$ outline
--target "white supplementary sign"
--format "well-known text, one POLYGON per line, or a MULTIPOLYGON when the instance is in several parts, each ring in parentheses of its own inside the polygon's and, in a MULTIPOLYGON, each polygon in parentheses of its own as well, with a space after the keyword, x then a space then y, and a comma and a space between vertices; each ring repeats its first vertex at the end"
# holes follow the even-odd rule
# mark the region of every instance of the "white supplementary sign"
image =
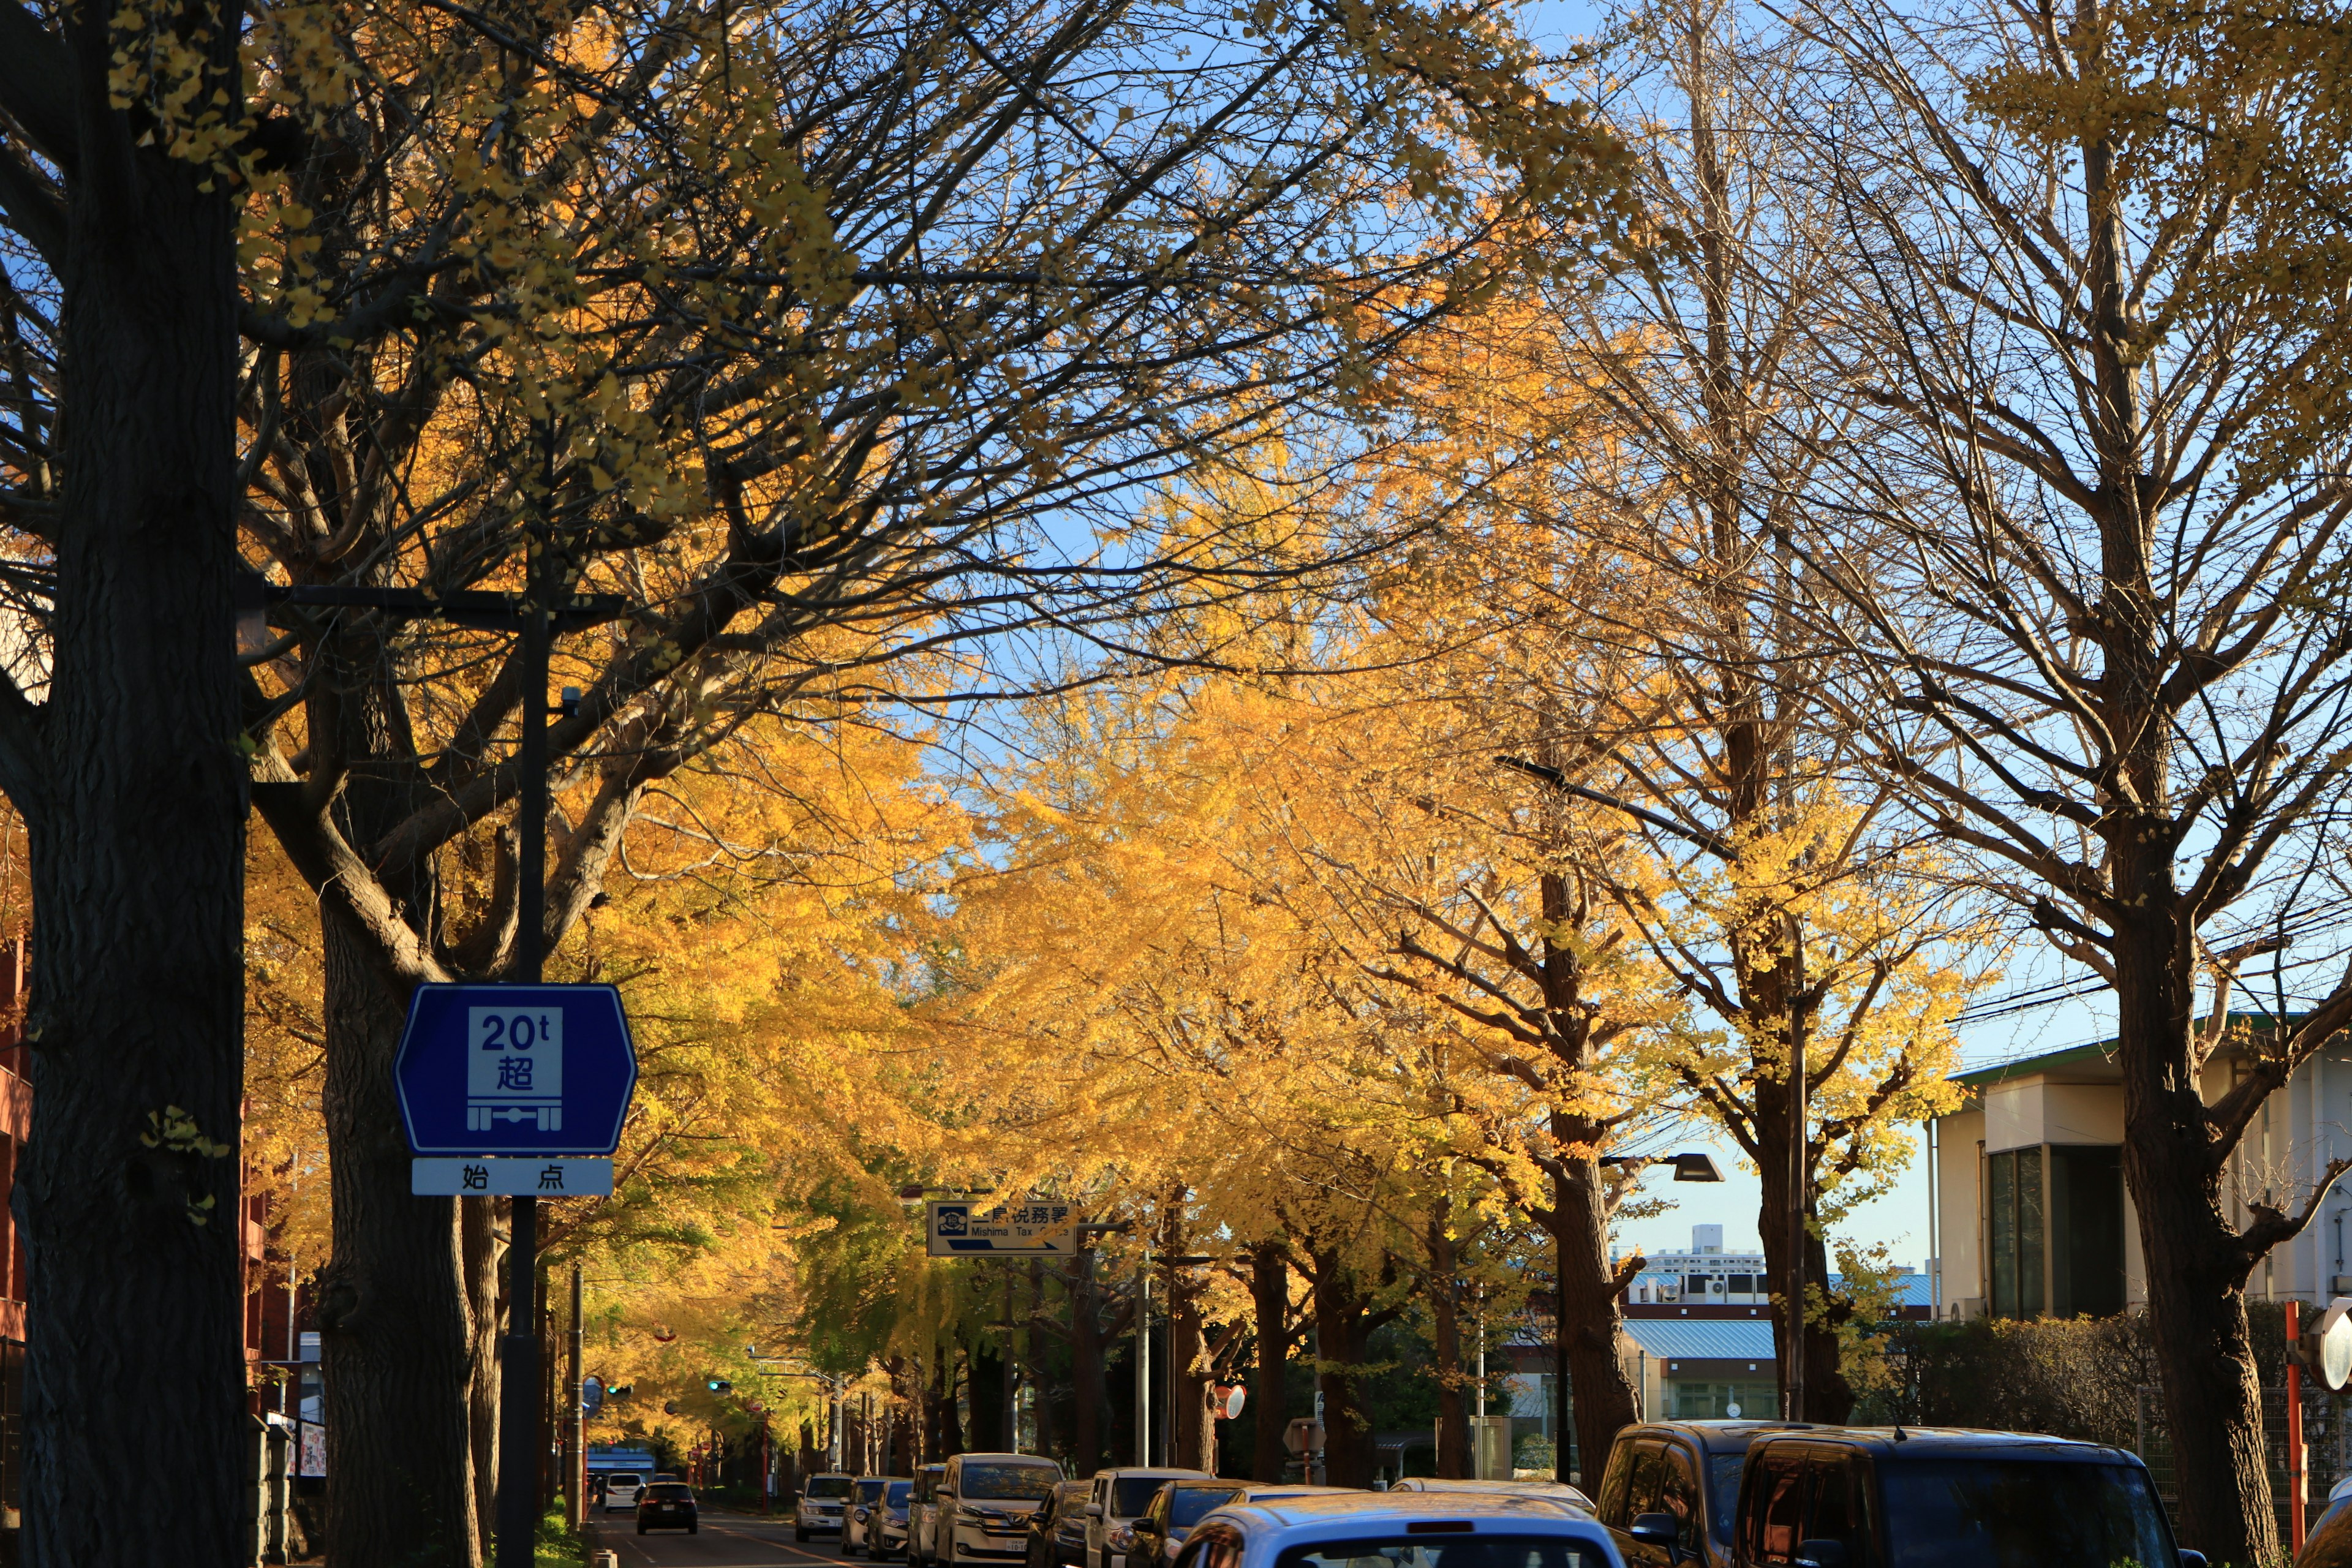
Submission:
POLYGON ((972 1200, 931 1200, 927 1203, 927 1256, 938 1257, 1004 1256, 1068 1256, 1077 1251, 1078 1212, 1066 1202, 1032 1196, 1027 1199, 992 1205, 972 1200))
POLYGON ((563 1091, 562 1009, 559 1008, 507 1008, 475 1006, 467 1008, 467 1126, 470 1131, 487 1131, 497 1122, 533 1122, 540 1131, 562 1131, 563 1091))
POLYGON ((418 1157, 412 1161, 412 1194, 416 1195, 495 1196, 530 1196, 610 1195, 614 1186, 614 1163, 610 1158, 418 1157))

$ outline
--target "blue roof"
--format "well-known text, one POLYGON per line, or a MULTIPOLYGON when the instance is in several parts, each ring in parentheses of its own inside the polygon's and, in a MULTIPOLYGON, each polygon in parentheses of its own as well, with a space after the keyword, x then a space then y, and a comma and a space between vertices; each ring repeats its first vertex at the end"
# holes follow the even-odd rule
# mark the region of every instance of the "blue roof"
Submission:
POLYGON ((1769 1320, 1659 1319, 1627 1319, 1622 1325, 1626 1334, 1645 1354, 1657 1359, 1704 1359, 1769 1361, 1775 1356, 1772 1326, 1769 1320))

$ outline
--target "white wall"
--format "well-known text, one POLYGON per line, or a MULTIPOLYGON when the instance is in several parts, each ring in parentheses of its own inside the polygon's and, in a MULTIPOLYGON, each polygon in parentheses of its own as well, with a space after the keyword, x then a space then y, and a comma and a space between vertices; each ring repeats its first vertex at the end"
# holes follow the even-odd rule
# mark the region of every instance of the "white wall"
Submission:
POLYGON ((1980 1156, 1978 1143, 1985 1137, 1986 1114, 1979 1110, 1966 1110, 1943 1119, 1937 1126, 1937 1243, 1943 1261, 1943 1303, 1948 1315, 1962 1299, 1981 1297, 1987 1292, 1981 1275, 1980 1156))

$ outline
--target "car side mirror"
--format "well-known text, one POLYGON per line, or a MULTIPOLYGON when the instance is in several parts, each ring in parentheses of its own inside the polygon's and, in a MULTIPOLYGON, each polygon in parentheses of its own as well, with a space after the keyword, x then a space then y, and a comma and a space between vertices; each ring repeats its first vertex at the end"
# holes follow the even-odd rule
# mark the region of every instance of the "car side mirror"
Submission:
POLYGON ((1628 1528, 1628 1533, 1637 1544, 1666 1550, 1672 1561, 1676 1555, 1680 1521, 1673 1513, 1655 1511, 1634 1516, 1628 1528))
POLYGON ((1822 1538, 1803 1541, 1800 1543, 1792 1561, 1792 1568, 1847 1568, 1848 1555, 1844 1543, 1834 1539, 1822 1538))
POLYGON ((2208 1568, 2208 1560, 2203 1552, 2189 1549, 2179 1549, 2177 1553, 2179 1568, 2208 1568))
POLYGON ((1103 1506, 1099 1502, 1090 1501, 1086 1506, 1086 1516, 1090 1519, 1100 1519, 1104 1517, 1103 1506))

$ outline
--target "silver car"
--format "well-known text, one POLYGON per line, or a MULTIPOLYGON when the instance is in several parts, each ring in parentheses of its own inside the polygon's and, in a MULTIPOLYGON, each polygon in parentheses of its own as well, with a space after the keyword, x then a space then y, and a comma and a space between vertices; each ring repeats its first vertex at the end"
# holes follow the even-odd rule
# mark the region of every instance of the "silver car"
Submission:
POLYGON ((1144 1513, 1162 1484, 1177 1479, 1209 1480, 1216 1479, 1198 1469, 1159 1468, 1122 1468, 1097 1471, 1094 1479, 1095 1489, 1087 1506, 1087 1568, 1125 1568, 1125 1558, 1134 1546, 1133 1522, 1144 1513))
POLYGON ((862 1551, 870 1556, 876 1555, 877 1517, 888 1483, 888 1478, 865 1477, 856 1480, 844 1511, 841 1539, 844 1556, 855 1555, 862 1551))
POLYGON ((1047 1458, 1010 1453, 963 1454, 948 1460, 938 1488, 939 1526, 934 1555, 951 1567, 1026 1560, 1029 1515, 1049 1498, 1064 1478, 1058 1464, 1047 1458))
POLYGON ((795 1541, 805 1542, 816 1532, 840 1533, 844 1523, 844 1510, 851 1493, 855 1479, 845 1474, 831 1473, 810 1476, 803 1486, 795 1510, 795 1541))

